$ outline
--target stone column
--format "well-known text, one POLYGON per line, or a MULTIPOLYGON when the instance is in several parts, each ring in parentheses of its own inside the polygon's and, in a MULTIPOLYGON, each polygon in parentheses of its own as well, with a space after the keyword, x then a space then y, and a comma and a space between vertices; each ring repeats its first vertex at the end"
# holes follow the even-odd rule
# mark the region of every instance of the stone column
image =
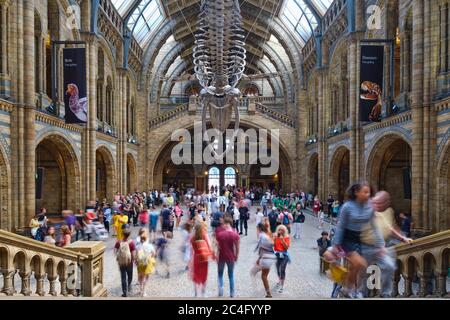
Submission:
POLYGON ((24 103, 25 107, 24 114, 24 156, 23 160, 25 184, 24 193, 25 211, 20 212, 19 221, 19 228, 23 229, 27 228, 30 220, 34 216, 35 210, 35 146, 35 89, 34 58, 35 54, 34 37, 34 1, 24 1, 24 8, 23 12, 24 16, 24 86, 24 103))
POLYGON ((97 39, 95 35, 89 35, 88 51, 89 59, 89 69, 88 92, 89 99, 88 122, 87 128, 88 132, 88 165, 87 174, 89 177, 88 181, 89 199, 87 200, 94 200, 96 197, 96 89, 97 67, 97 53, 98 49, 97 44, 97 39))
POLYGON ((412 294, 412 278, 407 275, 403 275, 404 281, 404 291, 403 296, 406 297, 410 297, 412 294))
POLYGON ((326 112, 325 108, 326 100, 325 96, 326 94, 326 68, 322 68, 317 70, 318 74, 318 111, 317 115, 318 119, 318 183, 318 194, 319 198, 323 201, 326 197, 327 185, 327 142, 325 116, 326 112))
POLYGON ((413 60, 412 83, 412 121, 413 125, 412 136, 412 217, 415 224, 415 228, 422 229, 424 225, 422 206, 423 182, 423 137, 424 127, 423 96, 423 72, 424 51, 423 32, 423 0, 413 0, 413 60))
POLYGON ((16 72, 16 94, 17 106, 13 110, 11 117, 11 148, 11 171, 12 175, 11 180, 12 197, 11 202, 11 210, 16 213, 12 217, 11 225, 12 231, 17 231, 19 224, 19 217, 25 213, 24 188, 24 180, 23 151, 24 145, 23 141, 24 133, 24 124, 23 120, 24 116, 23 99, 24 94, 23 82, 24 66, 23 61, 24 57, 23 52, 23 2, 18 0, 15 9, 15 26, 14 24, 17 37, 12 37, 12 41, 11 46, 15 42, 16 55, 11 57, 14 62, 12 70, 16 72))
POLYGON ((10 21, 8 21, 8 17, 7 13, 10 7, 10 0, 0 0, 0 6, 1 10, 0 23, 2 27, 0 36, 1 42, 2 59, 0 67, 1 67, 0 72, 0 80, 5 81, 2 85, 1 91, 6 95, 6 91, 10 89, 9 85, 6 84, 10 81, 9 74, 8 66, 9 58, 9 51, 8 34, 8 30, 10 21))
POLYGON ((44 288, 44 282, 45 274, 35 274, 36 284, 36 294, 40 296, 44 296, 45 295, 44 288))
POLYGON ((31 272, 21 272, 20 275, 22 281, 21 292, 24 296, 30 296, 32 292, 30 289, 30 278, 31 272))
POLYGON ((9 296, 13 295, 15 290, 14 289, 13 282, 13 278, 15 274, 15 270, 13 269, 3 269, 5 270, 0 270, 0 271, 3 275, 3 287, 1 291, 2 292, 9 296))
POLYGON ((127 95, 127 74, 124 69, 120 77, 122 85, 121 86, 121 97, 122 99, 121 104, 122 106, 120 110, 122 122, 121 121, 120 128, 121 132, 119 140, 121 141, 121 148, 120 146, 121 153, 117 156, 120 157, 121 167, 121 171, 120 173, 122 176, 121 188, 123 193, 127 193, 127 187, 128 183, 127 178, 127 150, 128 136, 127 127, 128 119, 127 115, 128 115, 127 111, 129 107, 127 104, 127 100, 131 100, 127 95))
MULTIPOLYGON (((437 127, 437 123, 433 122, 435 112, 431 106, 432 97, 430 88, 431 84, 431 72, 432 68, 431 63, 431 54, 426 54, 425 49, 424 49, 423 74, 423 125, 424 129, 423 144, 423 175, 422 200, 423 228, 427 230, 432 228, 431 199, 433 192, 433 170, 431 170, 434 162, 435 147, 435 140, 433 139, 432 130, 437 127)), ((431 36, 430 5, 430 1, 424 1, 424 35, 423 48, 427 48, 431 48, 433 46, 431 36)))
POLYGON ((305 179, 308 175, 307 171, 308 167, 306 164, 307 153, 305 145, 307 134, 307 115, 308 117, 307 108, 307 91, 304 89, 300 89, 298 93, 297 108, 298 111, 297 126, 297 175, 296 179, 298 188, 302 190, 306 190, 307 186, 307 179, 305 179))
POLYGON ((350 129, 350 140, 351 146, 350 150, 349 169, 350 169, 349 176, 350 183, 352 183, 358 179, 358 172, 357 168, 359 165, 358 155, 357 153, 358 137, 357 132, 359 123, 358 100, 358 85, 357 66, 358 62, 357 51, 357 46, 358 46, 356 38, 349 38, 350 46, 349 44, 348 59, 349 81, 349 100, 350 122, 349 131, 350 129))

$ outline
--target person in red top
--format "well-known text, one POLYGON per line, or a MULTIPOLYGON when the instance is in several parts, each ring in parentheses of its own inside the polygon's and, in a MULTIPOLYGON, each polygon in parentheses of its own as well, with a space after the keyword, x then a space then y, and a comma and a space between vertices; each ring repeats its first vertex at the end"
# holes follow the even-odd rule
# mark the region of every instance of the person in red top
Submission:
POLYGON ((277 258, 276 265, 277 272, 279 280, 276 286, 276 291, 278 288, 278 293, 282 293, 283 291, 285 279, 287 263, 290 262, 290 258, 288 250, 290 246, 290 239, 287 228, 283 225, 279 225, 276 230, 274 237, 274 248, 275 254, 277 258))
POLYGON ((119 265, 120 273, 121 274, 122 290, 123 292, 122 297, 127 297, 127 293, 131 293, 131 288, 133 272, 133 264, 135 257, 135 252, 136 248, 133 240, 129 240, 130 234, 131 234, 129 229, 125 229, 123 232, 123 240, 116 242, 115 247, 115 251, 119 265), (128 243, 129 252, 126 252, 121 245, 123 243, 128 243), (126 263, 123 262, 127 259, 126 263))
POLYGON ((312 209, 315 216, 316 217, 318 217, 318 214, 321 208, 321 204, 319 199, 317 196, 314 198, 313 207, 312 209))
POLYGON ((193 255, 191 263, 191 276, 194 283, 195 289, 195 296, 198 297, 198 290, 204 298, 206 290, 206 284, 208 273, 208 265, 210 257, 215 258, 208 235, 207 231, 206 224, 200 221, 195 227, 194 233, 191 239, 191 243, 193 251, 193 255))
POLYGON ((225 265, 226 263, 228 270, 228 274, 230 286, 230 297, 235 297, 234 280, 234 267, 239 255, 240 237, 238 233, 232 228, 233 221, 231 217, 227 216, 224 219, 224 221, 222 229, 216 233, 216 237, 218 249, 218 274, 219 292, 219 296, 222 297, 223 296, 224 286, 223 277, 225 265))
POLYGON ((179 202, 177 201, 176 200, 176 204, 174 208, 174 212, 176 217, 176 227, 175 225, 176 230, 180 230, 181 217, 183 216, 183 210, 182 210, 179 202))

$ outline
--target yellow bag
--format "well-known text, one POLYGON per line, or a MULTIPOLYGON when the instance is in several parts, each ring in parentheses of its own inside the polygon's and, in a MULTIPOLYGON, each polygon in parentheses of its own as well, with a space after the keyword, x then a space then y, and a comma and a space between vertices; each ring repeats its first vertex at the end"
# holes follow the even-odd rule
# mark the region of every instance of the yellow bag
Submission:
POLYGON ((154 257, 151 257, 149 263, 147 267, 150 274, 153 274, 155 272, 156 260, 154 257))
POLYGON ((332 281, 336 283, 341 284, 343 283, 348 273, 348 269, 344 267, 339 265, 331 264, 327 274, 332 281))

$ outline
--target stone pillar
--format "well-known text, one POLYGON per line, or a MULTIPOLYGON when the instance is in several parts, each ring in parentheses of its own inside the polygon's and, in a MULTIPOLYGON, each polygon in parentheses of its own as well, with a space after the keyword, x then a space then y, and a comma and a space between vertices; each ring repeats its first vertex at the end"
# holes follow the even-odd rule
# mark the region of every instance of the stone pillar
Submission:
POLYGON ((0 270, 0 271, 3 275, 3 287, 1 291, 2 292, 9 296, 13 295, 15 290, 14 289, 13 282, 13 278, 15 274, 15 270, 13 269, 3 269, 5 270, 0 270))
POLYGON ((12 231, 17 231, 19 224, 19 217, 25 214, 24 187, 24 174, 23 157, 24 145, 23 141, 24 133, 24 111, 23 102, 24 90, 23 83, 24 65, 23 61, 24 57, 23 52, 24 45, 23 40, 23 1, 17 1, 16 12, 16 19, 15 30, 18 37, 12 37, 12 43, 15 42, 16 48, 15 63, 12 67, 12 71, 16 72, 16 92, 17 106, 13 110, 11 117, 11 141, 16 142, 11 144, 11 171, 12 175, 11 180, 12 197, 11 202, 11 210, 16 213, 12 216, 11 227, 12 231))
POLYGON ((24 296, 30 296, 32 292, 31 293, 30 286, 30 278, 31 272, 21 272, 20 275, 22 281, 21 292, 24 296))
POLYGON ((49 294, 52 296, 57 296, 56 285, 57 276, 55 275, 48 275, 47 277, 49 281, 49 294))
POLYGON ((44 296, 45 295, 44 288, 44 282, 45 274, 35 274, 36 284, 36 294, 40 296, 44 296))
POLYGON ((87 255, 87 258, 82 260, 82 295, 85 297, 101 297, 107 295, 107 291, 103 284, 104 256, 105 246, 103 242, 97 241, 78 241, 71 244, 65 249, 87 255))
POLYGON ((122 121, 121 120, 120 127, 121 133, 119 137, 120 145, 120 153, 117 157, 120 159, 121 167, 121 171, 118 173, 122 176, 121 185, 121 192, 124 193, 128 192, 127 187, 128 183, 127 178, 127 153, 128 133, 127 131, 128 115, 127 111, 129 107, 127 104, 127 100, 130 101, 130 97, 127 97, 127 74, 125 69, 120 75, 121 85, 121 90, 122 90, 120 94, 122 99, 120 112, 122 121))
POLYGON ((440 271, 442 270, 437 270, 435 271, 436 285, 436 294, 438 297, 442 297, 443 296, 447 293, 446 290, 446 280, 447 272, 446 270, 440 271))
POLYGON ((35 214, 35 150, 35 88, 35 71, 34 58, 35 54, 34 37, 34 1, 24 1, 23 19, 24 23, 24 83, 24 103, 25 107, 24 114, 24 154, 23 163, 19 164, 24 166, 24 174, 25 186, 24 191, 25 211, 19 213, 19 228, 23 229, 27 228, 30 220, 35 214))
POLYGON ((349 85, 349 100, 350 120, 350 124, 349 128, 350 132, 350 141, 351 145, 350 149, 349 170, 350 168, 349 176, 350 184, 359 179, 358 178, 359 155, 357 154, 358 150, 358 128, 359 124, 358 91, 358 81, 357 70, 358 58, 357 54, 358 44, 356 38, 350 38, 349 41, 350 42, 348 54, 349 85))
POLYGON ((422 197, 423 191, 423 134, 424 130, 423 91, 423 63, 424 59, 423 24, 423 0, 413 0, 413 54, 412 89, 412 122, 413 124, 412 137, 412 216, 416 229, 422 229, 424 225, 422 206, 423 201, 422 197))
POLYGON ((307 134, 307 124, 308 120, 307 103, 307 91, 304 89, 300 89, 297 95, 297 116, 298 114, 297 123, 297 178, 296 176, 297 183, 297 187, 301 190, 306 190, 308 186, 306 177, 308 177, 308 165, 306 165, 307 153, 306 146, 305 146, 307 134))
POLYGON ((410 297, 412 294, 412 278, 407 275, 403 275, 404 281, 404 291, 403 296, 406 297, 410 297))
POLYGON ((0 24, 2 28, 0 36, 1 42, 1 49, 2 55, 0 63, 0 82, 1 80, 0 89, 0 96, 6 97, 10 97, 11 84, 11 80, 9 74, 9 70, 8 66, 9 60, 9 51, 10 45, 8 41, 8 30, 11 24, 10 22, 11 18, 9 18, 12 14, 8 14, 10 7, 10 0, 0 0, 1 15, 0 18, 0 24))
POLYGON ((328 153, 326 113, 327 101, 326 97, 327 93, 327 74, 328 68, 322 68, 318 70, 318 77, 319 81, 318 88, 318 153, 318 176, 318 195, 321 201, 325 200, 327 191, 328 171, 327 165, 328 163, 328 153))
MULTIPOLYGON (((433 170, 430 170, 433 166, 435 156, 435 148, 434 148, 436 141, 433 137, 433 129, 436 131, 437 123, 433 121, 435 112, 431 105, 432 98, 431 91, 431 72, 432 68, 431 61, 431 54, 426 54, 424 49, 423 74, 423 126, 424 130, 423 143, 423 175, 422 200, 423 228, 427 230, 431 229, 433 225, 432 221, 431 202, 431 198, 434 193, 432 186, 434 183, 433 170)), ((423 48, 430 48, 433 46, 431 36, 430 5, 430 1, 424 1, 424 11, 423 15, 424 19, 424 35, 423 48)))
POLYGON ((88 133, 88 151, 87 149, 88 161, 87 171, 88 179, 87 178, 88 185, 88 200, 94 200, 96 197, 96 89, 97 67, 97 53, 98 49, 97 44, 97 39, 95 35, 89 35, 88 50, 88 64, 89 68, 88 91, 89 102, 88 119, 87 129, 88 133))

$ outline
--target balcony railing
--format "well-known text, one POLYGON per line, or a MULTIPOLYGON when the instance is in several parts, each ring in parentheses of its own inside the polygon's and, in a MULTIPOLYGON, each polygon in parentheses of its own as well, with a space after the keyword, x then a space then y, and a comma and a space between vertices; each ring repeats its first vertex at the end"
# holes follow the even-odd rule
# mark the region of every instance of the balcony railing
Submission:
POLYGON ((103 242, 90 242, 78 241, 65 248, 58 247, 37 241, 12 233, 0 230, 0 296, 76 296, 93 297, 106 296, 107 292, 103 285, 103 255, 105 248, 103 242))
POLYGON ((394 277, 393 296, 398 297, 450 297, 448 289, 450 285, 449 281, 450 265, 450 229, 443 232, 417 239, 411 244, 401 244, 396 246, 397 260, 397 270, 394 277))

